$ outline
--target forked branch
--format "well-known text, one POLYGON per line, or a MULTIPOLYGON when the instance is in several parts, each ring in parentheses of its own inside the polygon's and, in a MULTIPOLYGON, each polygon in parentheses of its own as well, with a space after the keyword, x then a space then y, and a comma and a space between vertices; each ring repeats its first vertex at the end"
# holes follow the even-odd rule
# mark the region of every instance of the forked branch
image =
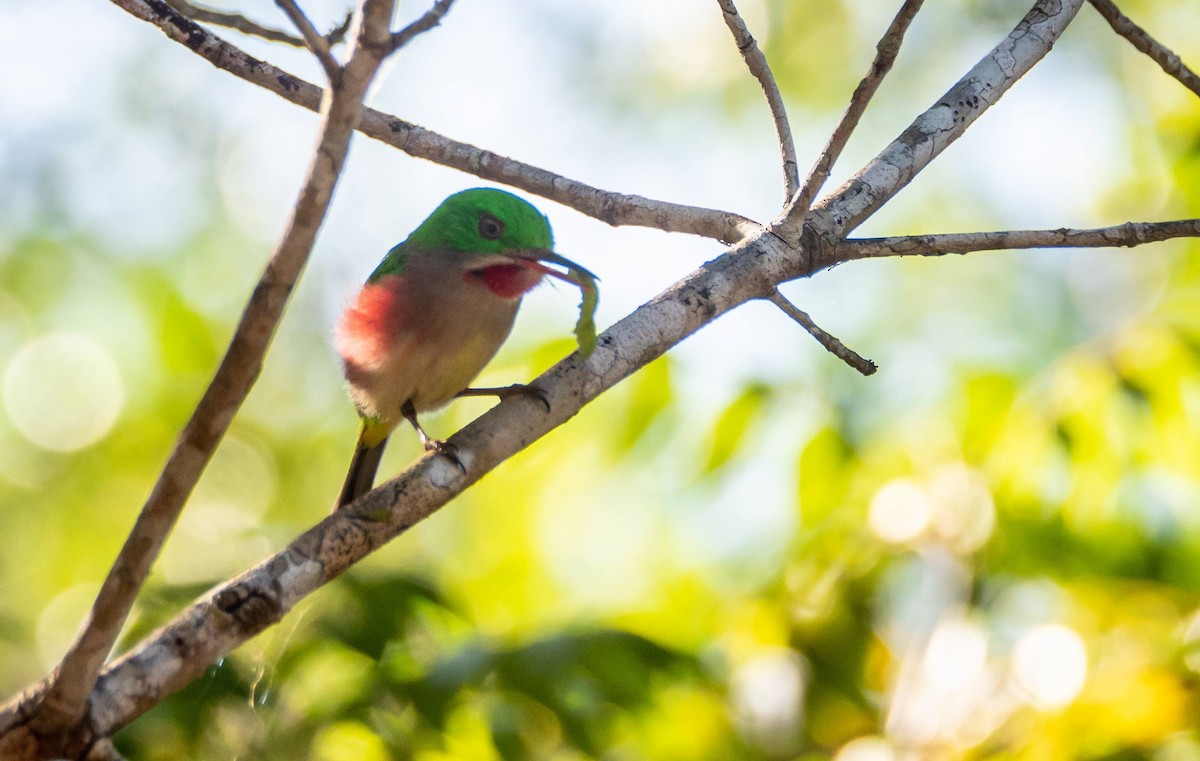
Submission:
MULTIPOLYGON (((828 178, 836 162, 882 81, 890 70, 897 56, 907 29, 922 5, 923 0, 906 0, 876 46, 876 55, 870 69, 853 93, 849 104, 804 182, 803 186, 792 184, 781 215, 790 230, 795 231, 801 228, 817 194, 828 178)), ((768 294, 768 299, 804 328, 830 352, 864 375, 872 375, 877 369, 875 363, 857 354, 834 336, 817 326, 808 314, 789 302, 776 287, 768 294)))
MULTIPOLYGON (((866 166, 830 195, 818 202, 810 211, 810 229, 825 241, 839 241, 879 209, 960 136, 1047 53, 1079 11, 1083 0, 1038 0, 1012 32, 866 166)), ((815 259, 815 271, 837 263, 835 245, 816 246, 809 254, 815 259)), ((801 229, 794 218, 788 217, 775 226, 788 240, 800 239, 801 229)))
POLYGON ((876 46, 876 55, 869 70, 855 90, 847 108, 798 192, 790 196, 791 202, 785 212, 794 226, 802 223, 819 191, 826 181, 878 88, 894 63, 907 30, 924 0, 906 0, 876 46))
MULTIPOLYGON (((232 29, 248 35, 297 47, 305 47, 305 40, 285 32, 264 26, 240 14, 217 10, 197 5, 187 0, 165 0, 172 8, 184 16, 198 22, 207 23, 232 29)), ((333 46, 343 41, 350 25, 352 14, 348 14, 341 23, 324 36, 328 45, 333 46)))
MULTIPOLYGON (((412 155, 546 198, 614 226, 631 225, 692 234, 731 243, 753 237, 761 228, 756 222, 738 214, 603 190, 533 165, 526 164, 441 135, 420 126, 366 107, 357 129, 364 134, 412 155)), ((114 4, 138 18, 151 23, 172 40, 184 45, 213 65, 313 112, 320 108, 322 89, 273 65, 253 57, 175 11, 160 0, 111 0, 114 4)), ((390 45, 395 46, 397 37, 393 36, 390 45)))
POLYGON ((325 71, 329 82, 333 84, 337 83, 341 74, 341 66, 333 56, 328 40, 319 34, 307 16, 294 0, 275 0, 276 4, 289 18, 293 24, 301 34, 306 45, 320 63, 325 71))

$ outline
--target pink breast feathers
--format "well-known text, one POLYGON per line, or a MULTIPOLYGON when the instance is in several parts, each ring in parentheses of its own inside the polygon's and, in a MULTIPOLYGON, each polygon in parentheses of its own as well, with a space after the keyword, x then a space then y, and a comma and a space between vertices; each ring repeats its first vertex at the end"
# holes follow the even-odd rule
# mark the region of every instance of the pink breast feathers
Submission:
POLYGON ((470 282, 481 283, 498 297, 511 300, 520 297, 541 282, 545 268, 537 262, 523 261, 490 265, 467 271, 464 277, 470 282))
POLYGON ((390 275, 380 278, 377 282, 364 285, 354 300, 343 312, 335 334, 335 344, 345 363, 348 375, 358 371, 376 368, 385 358, 391 342, 402 323, 405 301, 401 288, 403 281, 401 276, 390 275))

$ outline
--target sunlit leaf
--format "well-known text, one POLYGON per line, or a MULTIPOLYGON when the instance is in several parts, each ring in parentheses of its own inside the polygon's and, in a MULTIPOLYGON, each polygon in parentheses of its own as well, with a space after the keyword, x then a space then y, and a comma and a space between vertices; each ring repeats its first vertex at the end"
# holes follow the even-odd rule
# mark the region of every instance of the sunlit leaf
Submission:
POLYGON ((770 396, 769 388, 761 384, 752 384, 745 389, 726 406, 717 417, 708 436, 707 454, 700 469, 701 474, 708 475, 726 465, 741 449, 746 442, 746 438, 761 415, 764 406, 770 396))
POLYGON ((625 383, 629 396, 626 415, 617 444, 619 451, 626 452, 634 448, 651 426, 670 405, 673 399, 672 372, 671 358, 664 356, 644 367, 625 383))
POLYGON ((843 505, 848 489, 848 464, 853 455, 849 445, 833 427, 825 427, 818 431, 801 450, 798 467, 798 497, 802 520, 808 527, 818 523, 832 511, 843 505))

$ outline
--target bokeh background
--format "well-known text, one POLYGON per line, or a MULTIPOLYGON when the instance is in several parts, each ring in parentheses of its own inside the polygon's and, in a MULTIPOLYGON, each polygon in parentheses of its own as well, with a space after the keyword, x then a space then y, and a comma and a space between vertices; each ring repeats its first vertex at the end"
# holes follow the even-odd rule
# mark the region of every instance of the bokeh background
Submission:
MULTIPOLYGON (((597 401, 433 517, 328 587, 116 738, 130 759, 834 759, 848 761, 930 758, 1200 759, 1200 250, 1188 241, 1127 250, 1043 251, 852 263, 783 290, 820 323, 882 366, 862 379, 769 305, 749 305, 723 318, 597 401)), ((291 206, 315 138, 316 117, 215 69, 107 2, 4 0, 0 23, 0 694, 40 678, 64 650, 217 360, 291 206)), ((461 0, 444 24, 398 54, 372 93, 372 105, 441 132, 607 188, 772 218, 783 194, 770 121, 713 3, 682 0, 461 0)), ((328 337, 337 312, 380 257, 448 194, 479 182, 358 137, 322 236, 257 383, 172 537, 124 639, 132 643, 205 588, 266 556, 329 511, 357 431, 328 337)), ((869 235, 1104 224, 1200 216, 1200 102, 1112 33, 1088 6, 1049 57, 859 233, 869 235)), ((788 99, 804 168, 824 142, 897 4, 867 0, 741 0, 788 99)), ((856 170, 1009 31, 1027 5, 999 0, 929 0, 829 187, 856 170)), ((710 240, 605 225, 543 200, 560 248, 602 276, 599 324, 606 326, 721 250, 710 240)), ((569 352, 578 294, 546 286, 528 299, 512 339, 481 381, 495 386, 529 379, 569 352)), ((1121 6, 1194 65, 1200 64, 1200 10, 1192 0, 1130 0, 1121 6)), ((320 71, 305 53, 221 30, 223 37, 316 82, 320 71)), ((467 399, 428 421, 434 435, 447 435, 488 407, 467 399)), ((286 21, 268 0, 222 3, 282 29, 286 21)), ((395 473, 417 454, 416 442, 397 435, 381 472, 395 473)), ((346 12, 338 0, 307 0, 305 9, 325 29, 346 12)), ((400 0, 399 17, 415 18, 424 4, 400 0)))

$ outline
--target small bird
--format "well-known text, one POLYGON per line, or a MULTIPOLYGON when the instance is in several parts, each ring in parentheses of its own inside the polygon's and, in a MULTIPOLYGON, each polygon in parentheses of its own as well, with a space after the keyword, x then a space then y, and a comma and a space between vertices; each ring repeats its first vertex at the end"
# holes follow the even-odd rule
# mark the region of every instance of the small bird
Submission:
POLYGON ((553 238, 548 219, 528 202, 503 190, 476 188, 450 195, 407 239, 390 250, 342 314, 335 335, 335 345, 342 358, 349 391, 362 422, 356 450, 337 504, 338 510, 371 489, 389 435, 403 419, 414 427, 425 450, 444 453, 462 467, 452 447, 427 435, 417 420, 418 413, 434 410, 461 396, 529 394, 550 406, 539 390, 520 384, 501 388, 467 388, 508 337, 523 296, 550 275, 595 291, 593 274, 553 252, 553 238), (565 266, 566 274, 549 267, 545 263, 565 266))

